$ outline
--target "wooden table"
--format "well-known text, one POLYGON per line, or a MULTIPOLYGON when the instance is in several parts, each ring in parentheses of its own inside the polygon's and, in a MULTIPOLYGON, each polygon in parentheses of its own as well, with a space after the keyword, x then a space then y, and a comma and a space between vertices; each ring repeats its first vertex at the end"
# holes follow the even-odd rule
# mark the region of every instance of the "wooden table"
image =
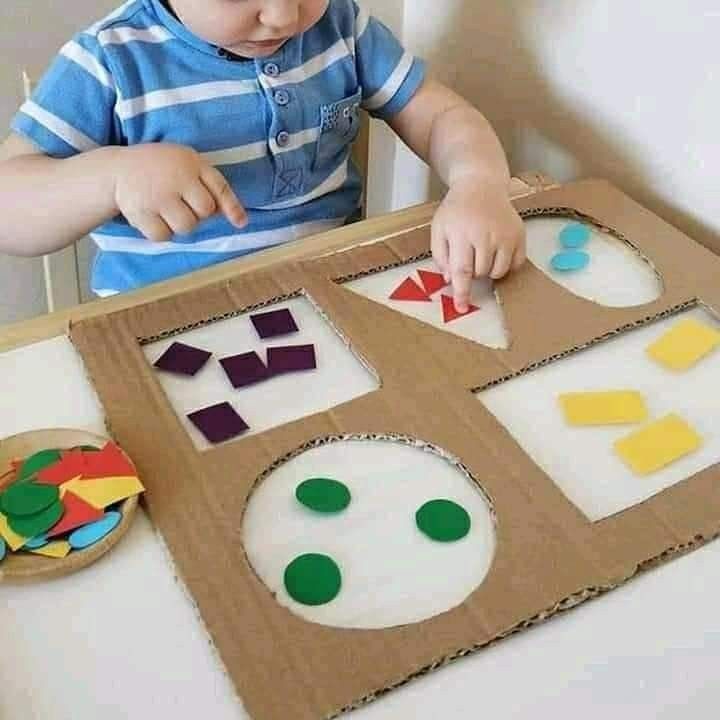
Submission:
MULTIPOLYGON (((720 614, 716 613, 720 589, 720 543, 715 543, 661 568, 572 613, 565 614, 384 697, 380 701, 352 715, 364 720, 490 717, 496 720, 547 717, 605 720, 610 713, 631 714, 637 720, 712 717, 720 701, 716 669, 720 654, 720 614)), ((194 720, 200 715, 217 720, 248 720, 180 586, 176 583, 161 544, 146 517, 141 515, 122 546, 93 568, 70 578, 42 585, 0 588, 0 717, 4 720, 123 720, 128 717, 194 720)), ((56 388, 62 406, 54 411, 52 422, 67 412, 83 418, 84 425, 102 430, 102 412, 95 400, 77 395, 83 368, 51 343, 32 344, 63 334, 69 322, 180 292, 267 265, 279 259, 327 253, 429 223, 435 206, 426 205, 372 220, 121 297, 104 300, 0 330, 0 349, 28 347, 0 358, 0 371, 6 379, 0 402, 12 425, 46 421, 40 402, 12 404, 12 394, 22 385, 44 385, 43 371, 61 378, 66 387, 56 388)), ((531 192, 547 181, 538 177, 514 184, 518 193, 531 192)))

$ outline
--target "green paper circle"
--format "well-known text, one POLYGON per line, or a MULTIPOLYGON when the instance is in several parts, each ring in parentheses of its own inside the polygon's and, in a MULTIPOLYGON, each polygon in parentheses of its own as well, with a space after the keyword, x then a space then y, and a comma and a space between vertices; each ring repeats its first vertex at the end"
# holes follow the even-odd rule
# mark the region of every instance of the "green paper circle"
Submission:
POLYGON ((338 596, 342 583, 340 570, 336 563, 328 556, 319 554, 306 554, 296 558, 287 566, 284 576, 284 581, 287 592, 293 600, 304 605, 315 606, 327 604, 338 596))
POLYGON ((0 497, 0 507, 5 515, 12 516, 30 516, 39 513, 59 500, 59 490, 56 486, 40 484, 33 482, 26 483, 13 484, 4 491, 0 497))
POLYGON ((311 478, 300 484, 296 490, 296 499, 306 507, 317 512, 325 514, 337 513, 346 509, 351 501, 351 494, 347 486, 338 481, 325 478, 311 478))
POLYGON ((24 538, 32 538, 45 533, 53 527, 60 519, 64 512, 64 507, 62 501, 58 501, 37 514, 20 517, 8 517, 8 524, 13 531, 24 538))
POLYGON ((54 464, 61 460, 61 455, 59 450, 55 449, 47 449, 34 454, 26 459, 23 463, 18 474, 18 480, 22 481, 30 478, 36 474, 41 470, 54 464))
POLYGON ((454 542, 460 540, 468 535, 471 525, 471 517, 464 508, 450 500, 438 499, 425 504, 416 512, 416 521, 418 529, 431 539, 440 542, 454 542))

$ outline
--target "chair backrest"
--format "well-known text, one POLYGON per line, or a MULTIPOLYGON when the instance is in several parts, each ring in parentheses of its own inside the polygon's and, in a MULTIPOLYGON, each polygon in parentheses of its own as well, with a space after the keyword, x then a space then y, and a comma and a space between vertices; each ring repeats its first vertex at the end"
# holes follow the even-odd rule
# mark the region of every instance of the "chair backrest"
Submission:
POLYGON ((367 189, 369 166, 370 117, 367 113, 361 111, 361 124, 359 133, 353 146, 352 157, 363 179, 363 194, 362 217, 366 218, 366 209, 367 189))

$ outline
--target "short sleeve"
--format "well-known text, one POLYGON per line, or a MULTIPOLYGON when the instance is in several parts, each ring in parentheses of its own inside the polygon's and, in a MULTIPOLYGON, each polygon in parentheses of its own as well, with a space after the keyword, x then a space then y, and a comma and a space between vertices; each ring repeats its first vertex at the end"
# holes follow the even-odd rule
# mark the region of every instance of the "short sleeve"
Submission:
POLYGON ((425 65, 423 61, 406 51, 390 29, 375 18, 371 16, 353 0, 356 15, 355 24, 355 51, 358 76, 363 89, 363 107, 375 117, 386 119, 402 110, 413 97, 425 79, 425 65))
POLYGON ((45 154, 58 158, 65 158, 103 146, 117 144, 118 133, 114 110, 117 97, 114 80, 107 64, 104 51, 96 36, 83 32, 64 46, 54 60, 30 98, 23 104, 11 123, 11 129, 31 142, 45 154))

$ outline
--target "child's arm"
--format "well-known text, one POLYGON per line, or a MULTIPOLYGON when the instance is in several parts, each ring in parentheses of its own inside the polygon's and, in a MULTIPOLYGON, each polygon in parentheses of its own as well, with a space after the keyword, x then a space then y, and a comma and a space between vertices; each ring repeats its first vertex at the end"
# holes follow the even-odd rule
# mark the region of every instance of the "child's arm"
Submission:
POLYGON ((427 80, 403 110, 389 120, 390 125, 411 149, 430 164, 450 188, 432 223, 432 248, 434 257, 448 280, 452 280, 458 311, 465 311, 469 302, 471 282, 474 276, 488 276, 497 279, 525 261, 525 235, 523 222, 509 201, 510 174, 504 153, 495 133, 483 115, 460 96, 439 83, 427 80))
POLYGON ((28 141, 14 134, 0 148, 0 253, 31 256, 53 252, 75 242, 92 230, 120 213, 148 239, 165 242, 175 233, 188 233, 203 219, 220 212, 239 228, 247 223, 246 213, 223 176, 192 149, 168 144, 100 148, 65 159, 54 159, 39 153, 28 141))

